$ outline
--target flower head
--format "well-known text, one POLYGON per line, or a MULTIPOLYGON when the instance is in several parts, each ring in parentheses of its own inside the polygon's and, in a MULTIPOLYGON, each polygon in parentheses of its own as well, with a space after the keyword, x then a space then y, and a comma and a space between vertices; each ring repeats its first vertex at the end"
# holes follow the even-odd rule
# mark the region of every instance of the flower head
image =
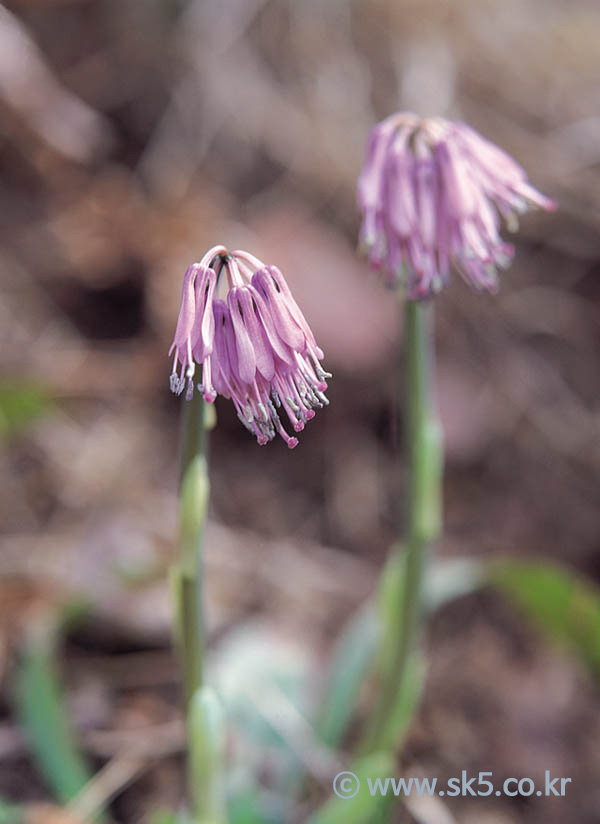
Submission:
POLYGON ((286 432, 279 416, 281 410, 285 412, 294 431, 299 433, 315 414, 314 410, 328 404, 325 392, 329 375, 321 366, 323 355, 281 272, 275 266, 266 266, 254 256, 242 251, 228 252, 222 245, 209 250, 200 263, 193 263, 185 272, 180 310, 170 354, 174 356, 170 385, 173 392, 180 394, 185 390, 188 401, 193 395, 196 364, 202 366, 202 383, 197 386, 207 402, 213 402, 218 394, 232 400, 240 420, 262 446, 279 433, 290 448, 296 447, 298 440, 286 432), (221 290, 220 276, 224 269, 228 278, 220 297, 216 296, 221 290))
POLYGON ((358 203, 362 215, 361 242, 373 267, 383 271, 390 286, 403 285, 410 299, 420 299, 438 291, 446 283, 451 263, 475 289, 497 289, 497 267, 506 267, 512 259, 513 247, 502 240, 499 233, 500 217, 504 218, 510 231, 518 228, 517 216, 530 208, 555 209, 555 203, 528 184, 526 173, 509 155, 465 124, 435 118, 423 120, 411 113, 398 113, 377 124, 371 131, 365 164, 358 181, 358 203))

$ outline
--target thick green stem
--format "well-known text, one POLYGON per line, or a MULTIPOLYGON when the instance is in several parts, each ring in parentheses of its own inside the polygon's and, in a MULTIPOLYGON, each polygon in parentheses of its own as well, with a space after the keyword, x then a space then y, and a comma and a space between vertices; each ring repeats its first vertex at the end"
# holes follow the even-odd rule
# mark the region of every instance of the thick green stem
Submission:
POLYGON ((183 428, 180 484, 179 557, 172 571, 172 583, 176 612, 176 631, 183 678, 188 735, 188 771, 194 818, 196 824, 222 824, 225 820, 221 771, 222 749, 220 742, 222 724, 214 720, 219 715, 210 708, 218 701, 204 685, 205 633, 203 611, 203 556, 209 487, 207 464, 207 421, 209 410, 199 392, 194 392, 192 400, 185 404, 183 428))
POLYGON ((408 517, 404 585, 402 597, 403 615, 396 665, 396 678, 400 684, 403 678, 407 659, 415 640, 421 609, 423 576, 429 547, 438 536, 441 528, 441 430, 433 403, 434 358, 433 315, 433 302, 420 303, 407 301, 405 305, 406 396, 406 436, 410 477, 408 493, 408 517))
POLYGON ((205 424, 206 405, 199 392, 195 392, 192 400, 185 405, 180 482, 180 502, 179 561, 177 572, 179 593, 177 598, 179 625, 179 636, 186 704, 190 701, 196 690, 202 685, 204 650, 205 645, 202 595, 204 534, 209 490, 206 453, 207 445, 207 436, 205 424))
POLYGON ((404 343, 406 380, 405 397, 405 435, 409 471, 407 529, 403 552, 402 575, 393 575, 397 564, 388 564, 384 573, 395 577, 397 589, 395 596, 400 607, 397 626, 383 627, 385 649, 391 650, 390 660, 381 662, 382 678, 380 697, 375 710, 373 725, 367 740, 369 749, 375 749, 387 742, 386 727, 390 721, 399 698, 404 694, 407 677, 407 665, 417 640, 423 588, 422 584, 428 549, 439 534, 441 522, 441 466, 442 462, 441 431, 433 405, 433 303, 406 301, 404 309, 404 343))

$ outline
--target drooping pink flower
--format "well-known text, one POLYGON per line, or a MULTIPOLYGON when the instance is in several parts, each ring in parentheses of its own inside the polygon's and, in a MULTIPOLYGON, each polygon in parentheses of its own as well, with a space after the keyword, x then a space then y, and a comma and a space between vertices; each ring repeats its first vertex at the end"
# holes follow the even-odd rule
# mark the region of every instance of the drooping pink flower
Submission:
POLYGON ((287 433, 280 419, 280 412, 284 410, 294 431, 299 433, 315 414, 314 410, 328 404, 325 392, 329 375, 321 366, 323 355, 281 272, 275 266, 267 266, 247 252, 237 251, 230 253, 221 245, 210 250, 199 263, 192 264, 185 273, 180 311, 174 338, 169 354, 174 356, 170 385, 173 392, 180 395, 185 388, 188 401, 193 396, 196 365, 202 366, 202 381, 197 387, 207 401, 212 403, 218 393, 232 400, 240 420, 261 445, 280 435, 291 449, 298 444, 297 438, 287 433), (226 282, 219 283, 222 271, 226 271, 226 282))
POLYGON ((465 124, 435 118, 422 120, 412 113, 398 113, 374 126, 370 134, 365 163, 358 182, 358 202, 362 217, 361 244, 373 267, 382 271, 389 286, 404 286, 409 299, 420 299, 440 290, 447 280, 452 264, 474 288, 494 291, 497 287, 497 268, 509 266, 513 253, 512 246, 504 242, 499 233, 501 216, 511 231, 518 229, 517 215, 531 208, 556 209, 555 203, 530 186, 524 170, 506 153, 465 124))

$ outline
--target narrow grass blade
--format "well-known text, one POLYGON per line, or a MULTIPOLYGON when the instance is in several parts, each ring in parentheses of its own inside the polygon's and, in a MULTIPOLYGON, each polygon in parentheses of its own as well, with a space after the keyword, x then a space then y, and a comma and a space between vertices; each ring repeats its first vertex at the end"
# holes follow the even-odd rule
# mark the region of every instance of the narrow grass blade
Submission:
POLYGON ((561 645, 579 654, 596 678, 600 678, 600 591, 592 582, 560 565, 546 561, 520 561, 508 559, 491 563, 489 567, 489 580, 512 600, 534 624, 561 645))
POLYGON ((86 763, 78 749, 69 724, 53 656, 52 644, 42 644, 37 640, 31 642, 25 651, 18 670, 16 685, 16 697, 19 717, 37 765, 57 801, 63 803, 70 801, 84 786, 91 776, 86 763))
POLYGON ((368 824, 374 821, 382 808, 389 806, 389 799, 377 793, 371 794, 369 783, 373 784, 378 778, 383 782, 394 774, 395 761, 391 753, 377 752, 356 760, 345 774, 338 775, 333 782, 334 793, 316 813, 308 820, 308 824, 368 824))
POLYGON ((337 747, 347 730, 357 703, 360 691, 370 667, 377 648, 378 629, 375 608, 369 603, 354 615, 346 627, 334 649, 329 667, 329 674, 324 695, 315 727, 315 734, 321 742, 332 749, 337 747))

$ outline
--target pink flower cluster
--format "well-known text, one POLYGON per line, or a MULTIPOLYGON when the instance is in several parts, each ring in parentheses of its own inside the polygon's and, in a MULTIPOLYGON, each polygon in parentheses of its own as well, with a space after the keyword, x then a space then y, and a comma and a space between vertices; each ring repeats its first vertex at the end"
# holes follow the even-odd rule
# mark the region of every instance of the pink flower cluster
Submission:
POLYGON ((497 288, 497 267, 506 267, 512 259, 513 247, 503 241, 499 234, 500 217, 504 218, 510 231, 518 228, 517 215, 533 207, 552 210, 556 204, 528 184, 526 173, 509 155, 466 125, 437 118, 422 120, 412 113, 398 113, 377 124, 371 131, 365 164, 358 183, 358 203, 362 215, 361 242, 373 267, 383 271, 390 286, 404 286, 409 299, 420 299, 440 290, 447 280, 451 263, 475 288, 493 291, 497 288))
POLYGON ((227 252, 223 246, 216 246, 205 255, 201 262, 192 264, 185 273, 180 310, 173 342, 169 353, 174 355, 170 385, 173 392, 179 395, 185 390, 187 400, 193 398, 195 366, 202 366, 202 383, 197 386, 207 402, 213 402, 218 394, 232 400, 240 420, 262 445, 273 439, 278 432, 291 449, 298 444, 298 438, 288 435, 281 422, 279 412, 284 410, 294 431, 299 433, 315 414, 314 409, 329 404, 325 395, 327 374, 319 363, 323 355, 281 272, 275 266, 266 266, 254 256, 242 251, 227 252), (227 288, 223 288, 223 297, 218 297, 220 276, 224 269, 227 275, 227 288))

